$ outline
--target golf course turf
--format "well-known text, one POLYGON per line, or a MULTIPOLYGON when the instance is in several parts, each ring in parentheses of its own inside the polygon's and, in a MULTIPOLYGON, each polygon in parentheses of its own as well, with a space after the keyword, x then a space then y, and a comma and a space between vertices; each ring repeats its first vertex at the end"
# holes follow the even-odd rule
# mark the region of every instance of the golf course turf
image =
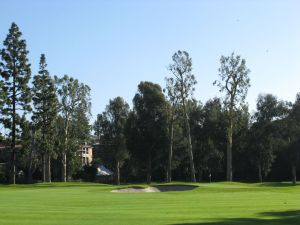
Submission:
MULTIPOLYGON (((138 185, 116 186, 93 183, 59 183, 24 185, 0 185, 0 225, 96 225, 100 224, 109 225, 141 225, 145 224, 150 225, 162 224, 175 225, 250 225, 254 224, 263 225, 300 225, 300 185, 294 186, 288 183, 274 183, 252 184, 219 182, 221 183, 197 183, 198 188, 189 191, 145 193, 114 193, 110 191, 119 188, 125 188, 133 186, 148 187, 144 184, 138 185)), ((178 184, 189 184, 187 183, 173 183, 178 184)))

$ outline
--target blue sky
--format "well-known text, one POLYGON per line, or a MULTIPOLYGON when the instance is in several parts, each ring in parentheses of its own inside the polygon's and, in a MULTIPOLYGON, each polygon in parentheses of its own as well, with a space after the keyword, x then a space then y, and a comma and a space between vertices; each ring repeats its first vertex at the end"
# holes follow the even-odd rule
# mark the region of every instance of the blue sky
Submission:
POLYGON ((67 74, 77 78, 91 87, 93 117, 104 110, 105 106, 111 98, 121 96, 130 104, 140 81, 151 81, 164 86, 164 77, 170 75, 167 68, 171 61, 172 54, 178 50, 185 50, 189 52, 193 60, 194 73, 198 82, 196 86, 195 98, 203 102, 215 96, 221 96, 217 88, 212 85, 213 81, 218 78, 219 59, 221 55, 228 55, 233 51, 245 58, 250 69, 251 86, 247 99, 251 110, 255 109, 256 99, 259 93, 272 93, 284 100, 294 101, 296 93, 300 91, 300 1, 296 0, 238 0, 234 1, 212 0, 203 1, 189 0, 155 0, 149 1, 127 0, 106 0, 100 1, 69 0, 33 1, 1 0, 0 35, 1 47, 10 26, 13 21, 18 24, 27 42, 33 74, 37 72, 39 58, 41 53, 45 53, 48 61, 48 69, 52 75, 62 75, 67 74))

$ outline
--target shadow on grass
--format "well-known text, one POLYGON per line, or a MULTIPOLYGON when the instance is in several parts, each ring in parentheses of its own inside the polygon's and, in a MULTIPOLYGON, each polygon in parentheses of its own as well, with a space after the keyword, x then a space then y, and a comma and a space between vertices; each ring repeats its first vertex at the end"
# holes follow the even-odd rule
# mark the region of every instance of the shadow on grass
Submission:
POLYGON ((188 191, 196 189, 194 188, 199 188, 199 186, 193 185, 187 185, 177 184, 179 185, 173 184, 169 184, 171 185, 165 184, 167 185, 154 185, 153 187, 157 188, 160 192, 164 192, 177 191, 188 191))
POLYGON ((293 211, 271 212, 264 212, 257 215, 262 216, 268 217, 264 219, 262 218, 239 218, 225 219, 215 222, 205 222, 187 223, 183 223, 171 224, 174 225, 299 225, 300 223, 300 210, 293 210, 293 211), (272 218, 267 218, 269 217, 274 217, 272 218))
POLYGON ((289 183, 287 182, 265 182, 267 183, 263 183, 259 184, 259 186, 270 187, 289 187, 296 186, 300 185, 298 182, 296 185, 295 185, 290 182, 289 183))
POLYGON ((99 183, 83 183, 85 182, 80 183, 75 182, 65 183, 56 182, 52 183, 43 183, 25 184, 18 184, 14 185, 8 184, 1 184, 0 187, 13 188, 21 189, 22 188, 64 188, 69 187, 67 188, 78 187, 99 187, 108 186, 110 185, 99 183))

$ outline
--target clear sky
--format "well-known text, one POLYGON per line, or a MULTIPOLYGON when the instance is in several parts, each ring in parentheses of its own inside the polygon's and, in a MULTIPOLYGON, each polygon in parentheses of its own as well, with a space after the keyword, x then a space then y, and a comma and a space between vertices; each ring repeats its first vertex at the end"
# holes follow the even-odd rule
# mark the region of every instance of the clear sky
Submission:
POLYGON ((294 101, 296 93, 300 91, 300 0, 238 0, 232 1, 226 0, 130 0, 97 0, 47 0, 32 1, 1 0, 0 29, 0 35, 1 47, 10 26, 13 21, 18 24, 27 42, 33 74, 37 72, 39 58, 41 53, 45 53, 48 61, 48 69, 52 75, 62 75, 67 74, 77 78, 91 87, 93 117, 104 110, 105 106, 111 98, 121 96, 130 104, 140 81, 151 81, 164 86, 164 77, 170 75, 167 68, 173 54, 176 50, 185 50, 189 52, 193 60, 194 73, 198 82, 196 87, 195 98, 203 102, 215 96, 220 96, 217 87, 211 85, 218 75, 219 59, 221 55, 228 55, 233 51, 245 58, 250 69, 251 86, 247 99, 251 110, 255 109, 256 99, 259 93, 272 93, 284 100, 294 101))

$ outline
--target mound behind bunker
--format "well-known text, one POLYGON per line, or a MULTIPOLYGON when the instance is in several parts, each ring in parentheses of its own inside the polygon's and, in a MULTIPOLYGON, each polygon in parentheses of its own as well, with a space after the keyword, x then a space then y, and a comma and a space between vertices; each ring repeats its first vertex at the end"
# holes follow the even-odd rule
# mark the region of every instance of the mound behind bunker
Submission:
POLYGON ((112 190, 112 192, 121 193, 130 193, 149 192, 162 192, 181 191, 187 191, 192 190, 196 188, 198 188, 198 186, 194 185, 158 185, 154 186, 151 186, 146 188, 136 187, 136 186, 125 188, 120 189, 112 190))

